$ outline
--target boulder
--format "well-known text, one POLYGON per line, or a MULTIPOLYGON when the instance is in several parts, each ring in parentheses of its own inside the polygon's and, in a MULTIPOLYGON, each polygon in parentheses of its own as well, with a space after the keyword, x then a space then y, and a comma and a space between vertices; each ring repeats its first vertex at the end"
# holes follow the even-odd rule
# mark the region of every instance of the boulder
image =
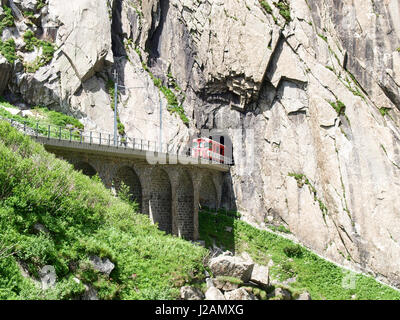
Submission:
POLYGON ((303 292, 303 294, 302 292, 296 300, 312 300, 311 297, 310 293, 308 292, 303 292))
POLYGON ((238 282, 234 282, 221 278, 217 278, 212 280, 213 281, 213 285, 217 288, 224 291, 229 291, 233 290, 238 289, 240 279, 238 282))
POLYGON ((269 269, 267 266, 263 266, 256 264, 255 263, 251 276, 250 281, 258 284, 264 287, 265 287, 269 285, 269 269))
POLYGON ((99 271, 100 272, 105 274, 108 275, 111 273, 115 266, 108 258, 101 258, 97 256, 90 256, 90 258, 89 259, 92 264, 94 269, 99 271))
POLYGON ((45 266, 39 270, 39 274, 42 288, 44 290, 46 290, 55 286, 56 281, 57 277, 54 266, 49 265, 47 265, 45 266))
POLYGON ((291 292, 288 290, 283 288, 277 287, 279 288, 275 288, 273 295, 273 296, 275 299, 276 300, 290 300, 292 299, 291 292))
POLYGON ((209 278, 206 279, 207 288, 214 287, 214 284, 213 279, 209 278))
POLYGON ((35 223, 33 227, 33 230, 35 234, 43 233, 48 234, 50 233, 48 229, 43 225, 39 223, 35 223))
POLYGON ((210 287, 206 292, 205 294, 206 300, 226 300, 224 296, 220 290, 214 287, 210 287))
POLYGON ((228 300, 257 300, 255 296, 243 288, 241 288, 231 291, 225 292, 225 299, 228 300))
POLYGON ((204 299, 204 295, 202 291, 200 289, 188 286, 183 286, 185 287, 181 287, 180 292, 181 298, 185 300, 202 300, 204 299))
POLYGON ((211 259, 209 265, 214 276, 229 276, 233 277, 238 278, 244 282, 248 282, 250 280, 252 272, 254 267, 254 263, 249 262, 239 257, 222 255, 215 258, 211 259))

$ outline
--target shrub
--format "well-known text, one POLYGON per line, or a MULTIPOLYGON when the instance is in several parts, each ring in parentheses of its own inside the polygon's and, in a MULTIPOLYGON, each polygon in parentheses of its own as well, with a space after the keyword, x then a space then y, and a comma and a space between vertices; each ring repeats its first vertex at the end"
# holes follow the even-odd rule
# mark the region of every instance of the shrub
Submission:
POLYGON ((291 257, 296 257, 298 258, 302 256, 303 252, 302 247, 299 245, 289 245, 291 246, 286 246, 283 250, 286 255, 286 256, 291 257))
POLYGON ((15 42, 13 38, 11 38, 7 40, 3 42, 4 41, 0 40, 0 52, 12 65, 17 59, 15 42))

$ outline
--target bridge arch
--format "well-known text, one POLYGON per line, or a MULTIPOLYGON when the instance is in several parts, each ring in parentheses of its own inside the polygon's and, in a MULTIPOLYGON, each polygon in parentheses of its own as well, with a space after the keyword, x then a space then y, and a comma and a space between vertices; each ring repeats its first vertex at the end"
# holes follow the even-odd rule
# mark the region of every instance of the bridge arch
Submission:
POLYGON ((139 177, 136 173, 134 169, 130 167, 125 165, 118 168, 115 173, 113 180, 114 186, 117 193, 120 190, 122 183, 129 187, 129 191, 131 195, 131 200, 136 201, 139 205, 139 212, 142 208, 142 186, 139 177))
POLYGON ((152 170, 150 179, 151 183, 151 187, 149 201, 149 215, 153 223, 157 223, 159 228, 167 233, 172 233, 172 205, 171 207, 172 200, 172 196, 171 185, 169 177, 166 171, 160 168, 156 168, 152 170))
POLYGON ((217 209, 218 205, 218 197, 217 190, 215 186, 215 184, 212 178, 209 174, 207 174, 202 177, 200 185, 199 196, 199 203, 201 208, 205 207, 213 211, 217 209))
POLYGON ((74 162, 74 166, 75 170, 80 171, 85 175, 91 177, 95 176, 97 173, 96 169, 90 164, 88 162, 84 161, 80 161, 75 163, 74 162))
POLYGON ((178 236, 182 237, 186 239, 193 239, 194 233, 194 191, 192 178, 186 170, 185 170, 180 173, 176 190, 176 205, 175 209, 176 219, 176 224, 178 236))

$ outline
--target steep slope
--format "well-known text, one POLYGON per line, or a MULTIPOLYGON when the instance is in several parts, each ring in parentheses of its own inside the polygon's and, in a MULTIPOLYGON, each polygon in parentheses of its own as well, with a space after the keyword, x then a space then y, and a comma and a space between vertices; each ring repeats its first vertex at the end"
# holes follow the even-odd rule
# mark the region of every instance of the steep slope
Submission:
POLYGON ((203 278, 203 259, 206 254, 205 249, 175 237, 167 236, 150 223, 148 218, 138 213, 132 204, 113 196, 111 192, 104 187, 98 178, 91 179, 78 172, 74 171, 71 165, 46 152, 43 147, 19 133, 4 121, 0 122, 0 299, 70 299, 96 297, 100 299, 178 299, 180 286, 203 278), (108 259, 114 264, 114 268, 105 273, 93 261, 93 256, 99 256, 104 264, 108 259), (55 270, 55 284, 47 290, 42 290, 48 271, 55 270))
POLYGON ((17 52, 28 62, 30 56, 24 47, 24 32, 32 28, 40 39, 47 37, 57 45, 54 58, 49 65, 40 68, 32 74, 27 72, 20 60, 10 63, 0 58, 0 70, 11 70, 9 75, 0 79, 0 88, 9 99, 21 100, 30 105, 46 105, 80 117, 88 130, 99 129, 112 131, 111 102, 107 86, 112 77, 113 66, 118 70, 120 83, 127 87, 120 92, 120 118, 128 135, 151 140, 158 140, 160 100, 164 120, 163 141, 177 144, 201 134, 202 129, 215 129, 214 136, 224 135, 228 145, 232 142, 235 162, 222 201, 229 208, 238 208, 250 221, 286 226, 303 243, 324 256, 346 265, 365 270, 399 287, 400 283, 398 260, 400 255, 399 174, 400 169, 399 137, 399 48, 398 1, 328 0, 258 0, 196 1, 172 0, 113 1, 75 0, 69 2, 69 10, 64 10, 64 2, 57 0, 41 1, 44 7, 33 9, 35 18, 28 18, 25 1, 5 1, 12 9, 15 25, 7 26, 9 15, 3 14, 3 41, 15 38, 17 52), (183 122, 186 116, 191 122, 187 125, 183 122))

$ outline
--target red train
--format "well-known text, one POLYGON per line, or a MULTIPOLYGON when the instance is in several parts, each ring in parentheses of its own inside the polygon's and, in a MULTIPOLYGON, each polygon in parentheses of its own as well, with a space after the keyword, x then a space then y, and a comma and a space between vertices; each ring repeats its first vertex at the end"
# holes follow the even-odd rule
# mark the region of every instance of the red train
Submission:
POLYGON ((221 163, 225 163, 225 146, 222 144, 207 138, 198 138, 193 140, 192 150, 191 155, 196 158, 200 157, 201 158, 216 161, 221 163))

